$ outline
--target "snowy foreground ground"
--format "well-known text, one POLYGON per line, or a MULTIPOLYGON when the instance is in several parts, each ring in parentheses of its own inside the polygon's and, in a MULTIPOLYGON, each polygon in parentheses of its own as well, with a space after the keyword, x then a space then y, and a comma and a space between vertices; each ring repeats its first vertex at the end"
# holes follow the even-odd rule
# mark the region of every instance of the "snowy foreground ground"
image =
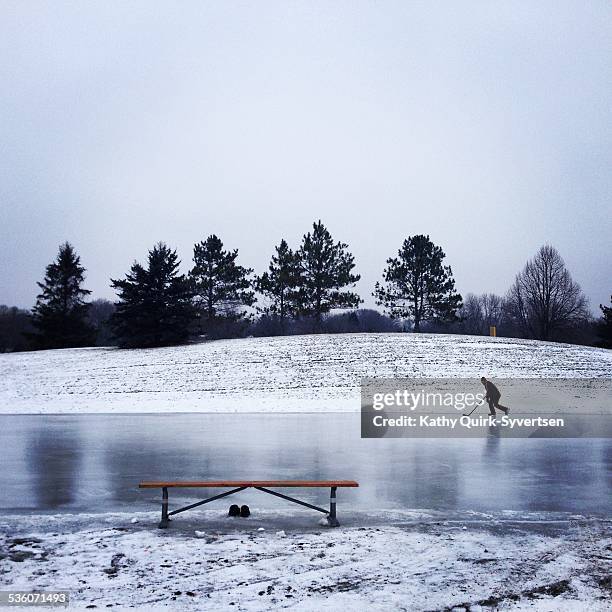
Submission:
POLYGON ((71 595, 70 609, 82 609, 263 610, 286 608, 298 610, 402 610, 415 611, 452 610, 609 610, 612 603, 612 530, 609 522, 577 516, 513 516, 511 512, 495 516, 468 513, 450 518, 424 512, 387 513, 384 518, 351 516, 349 525, 334 529, 316 526, 311 513, 292 512, 291 523, 271 512, 246 519, 221 518, 218 512, 197 513, 173 522, 170 530, 155 529, 157 514, 60 515, 2 519, 0 542, 0 575, 2 588, 29 590, 66 589, 71 595))
POLYGON ((359 385, 362 377, 467 377, 477 381, 483 375, 493 377, 568 378, 609 377, 612 370, 612 350, 512 339, 465 336, 417 334, 346 334, 218 341, 179 347, 128 351, 109 348, 72 349, 0 355, 0 413, 135 412, 278 412, 359 411, 359 385))

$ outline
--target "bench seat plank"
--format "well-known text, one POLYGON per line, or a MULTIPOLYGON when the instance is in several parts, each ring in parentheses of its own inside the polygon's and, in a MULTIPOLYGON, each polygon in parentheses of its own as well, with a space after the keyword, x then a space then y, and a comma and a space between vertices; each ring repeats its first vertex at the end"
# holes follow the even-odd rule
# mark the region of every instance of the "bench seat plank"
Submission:
POLYGON ((231 481, 146 481, 139 483, 139 488, 218 488, 229 487, 233 488, 244 487, 278 487, 280 488, 291 487, 359 487, 358 482, 350 480, 315 481, 305 480, 263 480, 259 481, 253 480, 233 480, 231 481))

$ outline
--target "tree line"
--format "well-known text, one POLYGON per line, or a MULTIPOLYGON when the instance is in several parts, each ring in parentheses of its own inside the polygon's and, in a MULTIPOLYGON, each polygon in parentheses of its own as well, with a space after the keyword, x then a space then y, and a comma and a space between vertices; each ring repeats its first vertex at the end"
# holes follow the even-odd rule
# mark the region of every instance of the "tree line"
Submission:
POLYGON ((0 351, 88 346, 95 344, 114 344, 126 348, 166 346, 207 338, 341 332, 399 331, 488 334, 490 326, 496 326, 499 334, 546 340, 566 340, 612 347, 611 330, 612 322, 611 307, 601 306, 603 316, 597 323, 591 320, 585 296, 570 274, 557 250, 547 244, 520 270, 505 297, 490 294, 461 296, 456 290, 451 266, 446 265, 444 251, 424 234, 406 237, 396 255, 387 259, 381 280, 375 284, 372 296, 385 313, 359 308, 363 300, 353 289, 360 278, 347 244, 335 240, 319 219, 303 237, 299 246, 293 250, 284 239, 276 246, 267 270, 260 275, 238 263, 238 249, 226 249, 218 236, 212 235, 193 246, 192 266, 187 274, 181 274, 178 253, 162 242, 150 249, 145 263, 134 262, 124 277, 110 281, 119 299, 114 303, 104 300, 87 301, 91 292, 84 287, 85 269, 71 243, 61 245, 56 259, 46 267, 44 279, 38 285, 41 291, 31 312, 0 306, 0 351))

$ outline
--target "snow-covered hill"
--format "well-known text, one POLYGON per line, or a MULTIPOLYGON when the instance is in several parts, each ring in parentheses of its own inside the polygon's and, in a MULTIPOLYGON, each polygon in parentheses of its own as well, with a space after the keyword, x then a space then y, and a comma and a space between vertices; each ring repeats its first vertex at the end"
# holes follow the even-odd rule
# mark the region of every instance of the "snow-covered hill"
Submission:
POLYGON ((612 352, 593 348, 513 339, 447 335, 411 334, 346 334, 227 340, 187 346, 140 350, 122 350, 111 348, 71 349, 0 355, 0 413, 201 411, 205 412, 264 411, 291 412, 359 410, 359 381, 364 376, 397 377, 462 377, 479 379, 482 375, 494 377, 609 377, 612 373, 612 352))

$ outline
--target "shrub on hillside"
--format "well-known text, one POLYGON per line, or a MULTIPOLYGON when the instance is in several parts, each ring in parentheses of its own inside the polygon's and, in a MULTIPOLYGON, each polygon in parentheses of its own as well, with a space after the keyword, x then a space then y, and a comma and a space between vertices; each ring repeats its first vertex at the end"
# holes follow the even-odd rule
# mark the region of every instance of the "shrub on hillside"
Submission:
POLYGON ((31 344, 27 335, 33 332, 32 320, 31 313, 26 310, 4 305, 0 305, 0 352, 8 352, 30 350, 31 344))

